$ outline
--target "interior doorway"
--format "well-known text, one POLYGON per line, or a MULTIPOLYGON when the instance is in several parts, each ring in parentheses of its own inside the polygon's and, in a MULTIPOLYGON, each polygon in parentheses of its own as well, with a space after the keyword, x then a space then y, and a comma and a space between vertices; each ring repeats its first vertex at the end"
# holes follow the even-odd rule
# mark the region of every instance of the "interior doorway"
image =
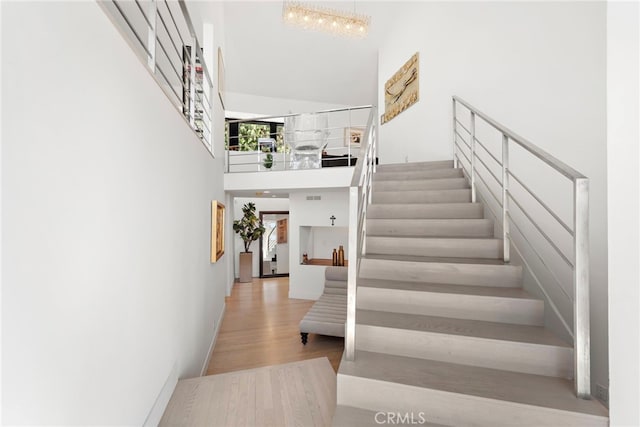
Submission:
POLYGON ((259 241, 260 251, 260 259, 259 266, 260 278, 289 276, 289 245, 288 241, 289 231, 288 221, 290 216, 288 211, 262 211, 258 214, 265 228, 265 232, 261 237, 259 241))

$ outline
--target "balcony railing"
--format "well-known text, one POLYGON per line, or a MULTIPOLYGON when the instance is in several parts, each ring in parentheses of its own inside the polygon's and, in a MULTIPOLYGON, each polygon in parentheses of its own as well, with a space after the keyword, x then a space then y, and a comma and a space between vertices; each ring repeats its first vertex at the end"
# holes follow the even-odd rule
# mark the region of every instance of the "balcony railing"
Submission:
POLYGON ((108 0, 98 2, 147 68, 170 101, 185 119, 205 146, 212 152, 212 93, 213 89, 212 75, 207 67, 201 43, 198 39, 184 1, 180 0, 108 0))
MULTIPOLYGON (((308 135, 309 143, 317 143, 317 134, 322 134, 323 139, 320 162, 313 167, 354 166, 364 141, 370 115, 374 108, 370 106, 358 106, 346 108, 327 110, 310 113, 292 114, 280 116, 269 116, 227 121, 229 128, 237 129, 237 134, 228 135, 226 155, 226 173, 279 171, 310 168, 296 162, 296 149, 292 148, 290 140, 298 130, 303 135, 308 135), (324 125, 302 130, 290 128, 291 124, 306 116, 312 116, 323 119, 318 122, 324 125)), ((297 144, 305 143, 298 134, 297 144)))

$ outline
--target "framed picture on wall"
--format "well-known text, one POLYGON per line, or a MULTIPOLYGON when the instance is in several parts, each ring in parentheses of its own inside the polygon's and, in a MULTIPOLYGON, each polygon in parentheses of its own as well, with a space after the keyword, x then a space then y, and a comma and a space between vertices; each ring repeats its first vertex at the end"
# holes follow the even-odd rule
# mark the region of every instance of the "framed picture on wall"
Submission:
POLYGON ((225 206, 222 204, 214 200, 211 205, 211 263, 215 263, 224 253, 224 243, 225 239, 224 232, 225 206))
POLYGON ((360 145, 364 137, 365 128, 361 127, 350 127, 345 129, 344 146, 360 147, 360 145))

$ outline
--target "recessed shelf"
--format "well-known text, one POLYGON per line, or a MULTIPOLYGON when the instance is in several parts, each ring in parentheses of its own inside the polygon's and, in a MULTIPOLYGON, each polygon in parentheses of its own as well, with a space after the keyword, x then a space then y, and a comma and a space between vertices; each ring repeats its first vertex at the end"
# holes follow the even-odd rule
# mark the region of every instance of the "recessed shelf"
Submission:
POLYGON ((300 248, 299 259, 302 264, 303 254, 307 253, 308 263, 303 265, 318 265, 331 266, 333 249, 338 250, 342 244, 345 254, 345 266, 348 249, 348 227, 334 226, 300 226, 300 248))

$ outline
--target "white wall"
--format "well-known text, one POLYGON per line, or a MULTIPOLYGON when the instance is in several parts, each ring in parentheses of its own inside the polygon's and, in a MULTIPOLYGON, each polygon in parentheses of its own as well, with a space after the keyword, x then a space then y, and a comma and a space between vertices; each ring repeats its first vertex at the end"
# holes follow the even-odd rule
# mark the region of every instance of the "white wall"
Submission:
MULTIPOLYGON (((260 116, 278 116, 292 113, 311 112, 333 109, 345 108, 349 105, 335 103, 319 102, 308 100, 282 98, 262 96, 251 94, 235 92, 227 92, 227 96, 225 109, 229 112, 254 114, 260 116)), ((246 117, 233 117, 240 119, 246 117)), ((229 118, 230 113, 226 113, 229 118)))
MULTIPOLYGON (((375 101, 377 34, 383 33, 385 29, 376 16, 369 35, 363 39, 346 38, 315 31, 307 31, 287 25, 282 20, 282 1, 227 1, 224 8, 224 19, 227 24, 225 61, 227 65, 228 87, 231 91, 278 97, 307 99, 348 104, 369 104, 375 101)), ((357 11, 364 14, 376 13, 378 2, 358 2, 357 11)), ((351 10, 355 4, 334 4, 329 7, 351 10)))
MULTIPOLYGON (((212 158, 95 2, 23 3, 2 3, 2 230, 2 340, 2 405, 4 425, 138 425, 156 423, 178 377, 197 377, 203 368, 224 304, 226 276, 225 256, 216 264, 209 263, 210 203, 213 199, 223 200, 222 159, 212 158)), ((216 150, 223 151, 221 108, 216 103, 216 150)))
MULTIPOLYGON (((289 199, 283 198, 264 198, 258 197, 254 198, 236 197, 233 202, 234 208, 234 220, 240 220, 243 215, 242 208, 246 203, 253 202, 256 206, 256 217, 262 211, 289 211, 290 204, 289 199)), ((235 278, 239 277, 239 253, 244 251, 244 243, 238 234, 234 233, 234 252, 233 252, 235 267, 235 278)), ((254 241, 250 247, 250 251, 254 254, 252 260, 252 277, 259 277, 259 264, 260 260, 259 253, 259 241, 254 241)))
POLYGON ((344 188, 350 185, 353 175, 353 167, 333 167, 329 168, 313 169, 289 171, 272 171, 264 173, 251 172, 247 173, 228 173, 224 175, 224 187, 227 192, 240 191, 244 192, 251 191, 256 191, 271 190, 281 193, 283 192, 296 191, 303 188, 320 190, 328 188, 344 188))
POLYGON ((639 222, 640 214, 639 203, 640 175, 638 169, 640 163, 638 143, 640 139, 640 8, 638 3, 607 2, 607 141, 608 182, 609 301, 610 413, 611 426, 640 426, 640 370, 639 366, 640 356, 640 275, 639 222))
POLYGON ((332 190, 308 190, 290 193, 290 218, 289 222, 290 240, 290 278, 289 297, 303 299, 318 299, 324 288, 324 273, 325 267, 319 266, 302 265, 300 245, 300 226, 331 226, 330 216, 336 216, 335 227, 348 227, 348 190, 345 188, 332 190), (307 196, 320 196, 322 200, 307 200, 307 196))
MULTIPOLYGON (((404 19, 389 23, 388 36, 382 43, 379 55, 379 89, 416 51, 420 51, 420 101, 380 128, 380 163, 452 159, 451 95, 459 95, 481 110, 583 173, 590 178, 592 377, 593 383, 608 384, 607 303, 606 120, 606 2, 418 2, 397 4, 404 9, 404 19)), ((554 196, 555 184, 548 182, 547 173, 536 171, 535 184, 554 196)), ((383 113, 383 92, 379 91, 379 104, 383 113)))

